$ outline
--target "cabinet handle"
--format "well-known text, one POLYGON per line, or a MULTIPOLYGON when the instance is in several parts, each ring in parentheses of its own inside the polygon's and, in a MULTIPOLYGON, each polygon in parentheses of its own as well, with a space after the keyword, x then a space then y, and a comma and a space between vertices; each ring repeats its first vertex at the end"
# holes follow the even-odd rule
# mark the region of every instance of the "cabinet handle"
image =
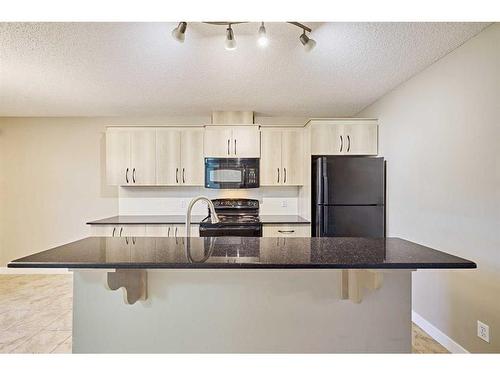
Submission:
POLYGON ((132 238, 133 245, 135 245, 136 241, 136 239, 137 238, 133 237, 132 238))
POLYGON ((343 138, 341 134, 340 139, 341 141, 340 152, 342 152, 343 146, 343 138))
POLYGON ((236 149, 238 149, 236 147, 237 141, 235 138, 234 143, 234 152, 235 156, 237 153, 236 149))
POLYGON ((294 230, 278 230, 279 233, 284 233, 282 234, 289 233, 293 233, 296 231, 294 230))
POLYGON ((128 175, 129 169, 128 167, 126 170, 126 183, 129 183, 128 175))
POLYGON ((176 168, 176 183, 179 183, 178 176, 178 168, 176 168))
POLYGON ((175 232, 174 236, 177 238, 178 227, 175 228, 175 232))
POLYGON ((135 174, 136 170, 137 169, 133 168, 133 172, 132 175, 133 179, 133 183, 136 183, 135 174))
POLYGON ((125 237, 126 243, 128 246, 129 242, 128 237, 125 237))
POLYGON ((281 169, 277 168, 277 180, 278 184, 280 180, 280 170, 281 169))
POLYGON ((116 236, 115 235, 116 227, 113 228, 112 237, 116 236))
POLYGON ((230 155, 230 139, 228 139, 227 144, 227 154, 230 155))
POLYGON ((347 135, 348 144, 347 148, 347 152, 351 151, 350 150, 350 137, 351 136, 347 135))
POLYGON ((182 168, 182 182, 185 183, 185 168, 182 168))
POLYGON ((284 168, 284 181, 282 182, 286 183, 287 176, 286 178, 287 175, 286 172, 286 168, 284 168))
POLYGON ((120 228, 119 237, 123 236, 122 235, 123 229, 123 227, 120 228))

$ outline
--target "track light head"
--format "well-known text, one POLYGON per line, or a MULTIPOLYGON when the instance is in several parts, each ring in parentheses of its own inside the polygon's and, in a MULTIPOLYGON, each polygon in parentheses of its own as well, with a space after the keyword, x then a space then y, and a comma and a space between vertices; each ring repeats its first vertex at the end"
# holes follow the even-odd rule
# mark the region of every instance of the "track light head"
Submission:
POLYGON ((229 24, 227 29, 226 32, 225 49, 228 50, 235 50, 236 48, 236 41, 234 37, 234 33, 231 27, 231 24, 229 24))
POLYGON ((266 29, 264 25, 264 22, 262 22, 260 28, 259 26, 258 35, 258 39, 257 41, 259 46, 264 47, 268 45, 269 41, 266 34, 266 29))
POLYGON ((185 39, 185 34, 187 27, 187 22, 180 22, 177 27, 172 30, 172 35, 175 40, 181 43, 183 43, 185 39))
POLYGON ((302 44, 303 45, 305 50, 309 52, 310 51, 316 46, 316 42, 314 39, 310 38, 305 34, 305 29, 301 35, 300 35, 299 39, 302 44))

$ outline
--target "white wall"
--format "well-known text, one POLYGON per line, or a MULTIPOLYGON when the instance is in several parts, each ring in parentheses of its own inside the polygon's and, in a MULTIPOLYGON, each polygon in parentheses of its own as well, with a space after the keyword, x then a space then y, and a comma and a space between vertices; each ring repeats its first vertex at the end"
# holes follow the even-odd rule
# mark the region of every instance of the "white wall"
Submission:
POLYGON ((118 202, 116 189, 110 189, 103 184, 104 140, 104 124, 88 119, 0 118, 0 267, 13 259, 88 236, 89 231, 84 222, 93 218, 113 215, 118 212, 118 202))
POLYGON ((476 261, 478 270, 450 271, 418 271, 413 278, 413 309, 454 340, 471 352, 500 352, 500 84, 500 24, 494 24, 445 57, 394 90, 361 112, 358 116, 379 118, 380 151, 388 160, 388 232, 390 236, 398 236, 476 261), (487 344, 476 337, 476 323, 478 319, 490 325, 491 344, 487 344))

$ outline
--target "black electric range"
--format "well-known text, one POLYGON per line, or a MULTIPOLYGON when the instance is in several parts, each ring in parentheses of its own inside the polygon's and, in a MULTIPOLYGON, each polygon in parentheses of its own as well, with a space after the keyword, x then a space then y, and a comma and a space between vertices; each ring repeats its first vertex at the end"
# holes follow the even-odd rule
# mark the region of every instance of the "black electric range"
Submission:
POLYGON ((254 199, 216 199, 212 200, 216 212, 219 218, 220 222, 215 224, 211 222, 210 215, 200 223, 199 232, 201 237, 237 236, 240 237, 262 237, 262 224, 259 219, 259 201, 254 199))

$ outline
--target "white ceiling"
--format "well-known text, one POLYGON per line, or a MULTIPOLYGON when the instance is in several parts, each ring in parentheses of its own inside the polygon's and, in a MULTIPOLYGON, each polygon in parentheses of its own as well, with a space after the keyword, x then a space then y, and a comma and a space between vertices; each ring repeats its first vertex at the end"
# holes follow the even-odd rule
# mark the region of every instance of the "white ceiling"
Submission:
POLYGON ((253 110, 261 116, 302 116, 306 117, 351 116, 393 88, 463 43, 488 25, 481 23, 308 23, 313 29, 312 37, 318 42, 315 50, 306 53, 298 40, 300 29, 285 23, 266 23, 270 44, 265 50, 256 45, 257 23, 233 26, 238 46, 234 52, 224 50, 225 27, 189 23, 185 43, 180 45, 170 35, 175 23, 2 23, 0 29, 0 116, 126 116, 207 115, 213 110, 253 110))

